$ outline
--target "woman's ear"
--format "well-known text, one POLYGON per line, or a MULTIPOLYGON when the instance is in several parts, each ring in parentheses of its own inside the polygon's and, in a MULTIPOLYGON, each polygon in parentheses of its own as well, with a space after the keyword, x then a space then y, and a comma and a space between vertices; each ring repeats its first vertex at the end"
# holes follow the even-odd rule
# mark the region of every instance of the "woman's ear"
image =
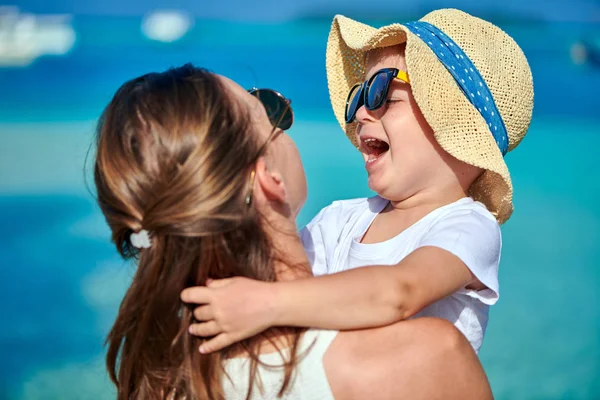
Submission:
POLYGON ((269 170, 266 164, 264 157, 260 157, 256 164, 256 178, 255 189, 259 189, 256 187, 258 186, 268 201, 273 201, 285 204, 287 195, 285 185, 281 176, 278 172, 269 170))

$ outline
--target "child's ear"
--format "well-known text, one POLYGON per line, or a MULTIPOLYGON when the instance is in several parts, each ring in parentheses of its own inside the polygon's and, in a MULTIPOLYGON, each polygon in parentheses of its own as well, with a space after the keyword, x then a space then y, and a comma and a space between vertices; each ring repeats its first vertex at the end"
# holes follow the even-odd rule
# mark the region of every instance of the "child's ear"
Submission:
POLYGON ((263 157, 260 157, 256 164, 256 180, 257 186, 259 186, 265 197, 270 201, 275 201, 281 203, 285 203, 286 199, 286 190, 285 185, 281 176, 278 172, 269 170, 263 157))

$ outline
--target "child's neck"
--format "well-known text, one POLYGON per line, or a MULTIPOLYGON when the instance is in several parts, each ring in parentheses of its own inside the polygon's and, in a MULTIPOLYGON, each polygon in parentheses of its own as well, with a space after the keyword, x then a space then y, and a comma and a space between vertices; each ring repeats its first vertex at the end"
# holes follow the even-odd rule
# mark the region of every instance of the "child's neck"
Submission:
POLYGON ((386 207, 376 216, 373 222, 363 237, 361 243, 369 244, 382 242, 390 239, 398 235, 411 226, 433 211, 441 207, 452 203, 469 195, 464 190, 459 189, 440 193, 430 193, 424 192, 418 193, 408 198, 398 201, 390 201, 386 207))
POLYGON ((430 212, 440 207, 454 202, 462 198, 469 196, 468 191, 457 185, 452 185, 439 190, 430 189, 421 191, 400 200, 388 199, 391 201, 383 212, 390 213, 401 214, 406 216, 422 214, 421 218, 430 212))

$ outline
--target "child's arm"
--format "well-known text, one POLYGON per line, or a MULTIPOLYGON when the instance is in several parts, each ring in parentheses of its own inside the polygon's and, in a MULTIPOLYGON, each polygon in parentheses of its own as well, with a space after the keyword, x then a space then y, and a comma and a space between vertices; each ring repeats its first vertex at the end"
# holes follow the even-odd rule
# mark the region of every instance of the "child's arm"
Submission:
POLYGON ((427 306, 469 285, 476 284, 477 280, 463 262, 453 254, 436 247, 423 247, 416 250, 395 266, 374 266, 359 268, 321 277, 277 283, 271 292, 269 302, 274 317, 272 326, 295 326, 346 330, 382 326, 411 317, 427 306))
POLYGON ((470 293, 486 304, 494 304, 498 295, 497 271, 501 249, 501 232, 495 220, 475 213, 459 213, 437 222, 420 242, 420 246, 396 265, 363 267, 330 275, 285 282, 269 283, 240 278, 235 278, 216 281, 205 287, 185 289, 181 298, 188 303, 203 304, 195 309, 194 314, 199 323, 191 325, 190 332, 199 336, 216 336, 202 346, 212 352, 259 333, 272 326, 296 326, 329 329, 354 329, 381 326, 408 318, 427 306, 465 287, 478 290, 488 288, 484 291, 470 293))
POLYGON ((195 318, 201 323, 191 325, 190 332, 199 336, 216 336, 202 345, 202 352, 212 352, 259 333, 272 326, 295 326, 346 330, 382 326, 410 317, 428 305, 476 281, 469 269, 458 257, 447 251, 434 247, 423 247, 416 250, 395 266, 376 266, 359 268, 330 275, 284 282, 270 283, 241 278, 235 278, 210 282, 208 286, 187 289, 182 292, 182 300, 187 303, 203 304, 194 311, 195 318))

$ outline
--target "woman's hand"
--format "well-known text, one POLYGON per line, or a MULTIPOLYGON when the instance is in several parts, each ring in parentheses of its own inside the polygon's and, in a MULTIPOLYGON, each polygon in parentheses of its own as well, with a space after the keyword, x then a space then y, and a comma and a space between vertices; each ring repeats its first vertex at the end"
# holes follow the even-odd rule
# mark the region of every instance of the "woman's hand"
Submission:
POLYGON ((212 338, 201 345, 200 353, 209 353, 217 351, 237 342, 251 337, 271 327, 275 318, 275 284, 241 277, 235 277, 227 279, 207 281, 206 287, 191 287, 182 291, 181 298, 184 303, 198 304, 193 313, 197 323, 190 325, 189 332, 193 335, 212 338))

